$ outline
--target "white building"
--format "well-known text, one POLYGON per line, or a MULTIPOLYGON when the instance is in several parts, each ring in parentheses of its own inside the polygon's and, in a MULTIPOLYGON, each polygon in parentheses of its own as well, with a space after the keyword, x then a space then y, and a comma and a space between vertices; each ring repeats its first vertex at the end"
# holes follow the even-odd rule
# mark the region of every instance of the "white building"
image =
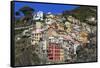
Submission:
POLYGON ((48 24, 49 25, 53 23, 53 20, 51 18, 47 18, 45 21, 47 25, 48 24))
POLYGON ((41 11, 37 12, 35 15, 34 13, 33 20, 43 20, 43 13, 44 12, 41 11))
POLYGON ((95 17, 90 17, 85 20, 88 20, 90 22, 95 22, 96 21, 95 17))
POLYGON ((55 43, 53 42, 55 42, 55 38, 53 37, 49 37, 49 42, 55 43))
POLYGON ((78 24, 80 24, 80 22, 77 18, 76 20, 73 16, 68 16, 67 19, 71 22, 78 24))
POLYGON ((56 17, 52 14, 50 13, 52 12, 48 12, 48 15, 47 13, 45 21, 47 25, 49 25, 55 22, 54 17, 56 17))
POLYGON ((43 45, 43 50, 46 50, 47 46, 47 42, 48 41, 44 40, 43 45))
POLYGON ((53 37, 49 37, 49 41, 52 43, 56 43, 63 44, 63 39, 64 41, 63 37, 57 37, 59 38, 53 37))

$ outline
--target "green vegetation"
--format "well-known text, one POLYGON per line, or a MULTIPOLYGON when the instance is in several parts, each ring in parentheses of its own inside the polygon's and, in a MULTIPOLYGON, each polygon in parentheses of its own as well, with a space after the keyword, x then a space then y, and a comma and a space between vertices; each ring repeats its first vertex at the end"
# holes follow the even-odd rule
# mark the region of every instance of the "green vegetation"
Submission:
POLYGON ((21 29, 19 30, 15 30, 15 35, 20 34, 26 29, 21 29))
POLYGON ((19 11, 21 11, 25 16, 32 15, 32 14, 35 10, 29 7, 29 6, 25 6, 19 9, 19 11))
POLYGON ((20 18, 15 20, 15 24, 16 28, 18 26, 25 26, 33 24, 32 23, 32 16, 33 18, 32 14, 33 14, 35 10, 34 9, 29 7, 30 6, 24 6, 21 8, 16 12, 16 16, 20 16, 20 12, 21 12, 25 15, 20 18))
POLYGON ((71 11, 65 11, 64 10, 63 15, 67 15, 67 16, 71 15, 76 18, 83 22, 85 22, 86 18, 91 17, 92 16, 96 18, 96 14, 97 8, 95 7, 91 7, 87 6, 89 7, 85 6, 80 6, 82 7, 79 7, 71 11))

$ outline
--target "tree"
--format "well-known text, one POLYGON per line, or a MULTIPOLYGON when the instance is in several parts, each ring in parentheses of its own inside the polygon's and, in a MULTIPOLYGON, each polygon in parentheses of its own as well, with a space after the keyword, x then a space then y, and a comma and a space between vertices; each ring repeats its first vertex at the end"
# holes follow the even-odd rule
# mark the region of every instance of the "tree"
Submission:
POLYGON ((25 6, 19 9, 19 11, 21 11, 25 16, 29 15, 33 15, 32 14, 35 10, 32 8, 28 6, 25 6))
POLYGON ((20 12, 18 11, 16 11, 15 15, 18 16, 20 15, 20 12))
POLYGON ((19 9, 19 11, 21 11, 24 15, 25 17, 23 19, 24 22, 31 22, 32 21, 32 17, 34 16, 32 16, 34 11, 36 11, 34 9, 28 6, 25 6, 19 9))

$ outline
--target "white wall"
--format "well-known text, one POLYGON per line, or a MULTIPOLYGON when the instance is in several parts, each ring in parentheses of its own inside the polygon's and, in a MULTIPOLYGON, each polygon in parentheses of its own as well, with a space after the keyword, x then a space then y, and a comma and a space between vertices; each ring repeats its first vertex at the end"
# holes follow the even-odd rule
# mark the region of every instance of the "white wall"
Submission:
MULTIPOLYGON (((10 68, 10 0, 0 0, 0 68, 10 68)), ((76 4, 80 4, 93 5, 98 5, 99 7, 98 9, 100 13, 100 6, 99 3, 100 5, 100 0, 22 0, 25 1, 36 1, 47 2, 62 3, 76 4)), ((43 66, 37 66, 33 68, 52 68, 50 67, 55 68, 100 68, 99 65, 100 67, 100 62, 95 63, 91 63, 77 64, 71 64, 57 65, 43 66)), ((100 18, 100 14, 99 12, 98 26, 100 26, 99 20, 100 18)), ((99 44, 98 45, 99 49, 98 47, 98 52, 100 52, 100 46, 99 45, 100 43, 98 42, 99 44)), ((98 27, 98 31, 100 35, 100 27, 98 27)), ((100 54, 98 54, 99 59, 100 58, 100 54)), ((100 36, 98 36, 98 37, 100 41, 100 36)), ((27 68, 29 67, 24 67, 27 68)), ((100 59, 98 60, 100 61, 100 59)), ((32 68, 31 66, 30 68, 32 68)))

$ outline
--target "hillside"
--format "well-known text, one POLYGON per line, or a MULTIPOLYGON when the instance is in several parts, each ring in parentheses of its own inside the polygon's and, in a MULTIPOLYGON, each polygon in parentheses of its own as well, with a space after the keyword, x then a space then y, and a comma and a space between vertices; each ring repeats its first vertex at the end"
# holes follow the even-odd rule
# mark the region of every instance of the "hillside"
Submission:
POLYGON ((85 6, 80 6, 82 7, 79 7, 71 11, 65 11, 64 10, 63 15, 71 15, 76 18, 83 22, 85 22, 86 18, 91 17, 91 16, 96 18, 97 13, 96 15, 97 8, 96 7, 92 7, 88 6, 89 7, 85 6))

